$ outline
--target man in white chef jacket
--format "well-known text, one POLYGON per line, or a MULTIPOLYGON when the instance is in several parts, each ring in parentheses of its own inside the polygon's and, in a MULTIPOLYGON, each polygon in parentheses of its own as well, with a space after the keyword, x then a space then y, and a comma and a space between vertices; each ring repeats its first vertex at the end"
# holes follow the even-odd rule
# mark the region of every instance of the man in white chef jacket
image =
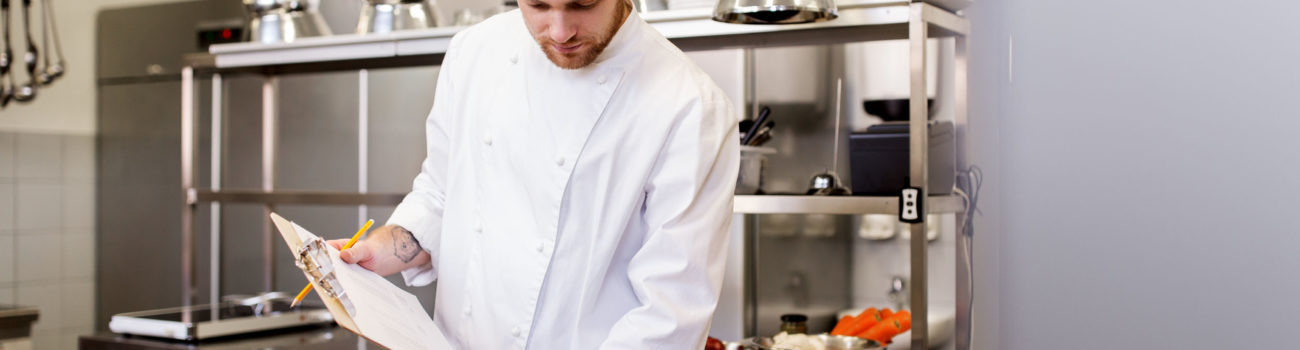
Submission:
POLYGON ((520 10, 498 15, 457 34, 452 40, 438 78, 434 107, 427 121, 427 156, 410 192, 385 225, 341 256, 383 275, 400 272, 410 286, 438 282, 434 319, 451 343, 461 349, 701 349, 720 293, 738 162, 737 112, 717 86, 679 50, 636 14, 627 0, 521 0, 520 10))

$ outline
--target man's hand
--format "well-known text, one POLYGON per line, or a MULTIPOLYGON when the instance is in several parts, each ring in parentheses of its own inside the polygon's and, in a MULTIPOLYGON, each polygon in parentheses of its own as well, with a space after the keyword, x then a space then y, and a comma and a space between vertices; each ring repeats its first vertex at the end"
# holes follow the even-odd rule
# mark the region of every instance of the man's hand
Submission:
MULTIPOLYGON (((356 242, 351 248, 340 251, 340 257, 344 262, 357 264, 382 276, 386 276, 399 272, 408 268, 421 266, 430 263, 430 255, 422 249, 411 232, 397 225, 385 225, 373 231, 363 240, 356 242)), ((326 241, 333 247, 340 249, 347 243, 346 239, 326 241)))

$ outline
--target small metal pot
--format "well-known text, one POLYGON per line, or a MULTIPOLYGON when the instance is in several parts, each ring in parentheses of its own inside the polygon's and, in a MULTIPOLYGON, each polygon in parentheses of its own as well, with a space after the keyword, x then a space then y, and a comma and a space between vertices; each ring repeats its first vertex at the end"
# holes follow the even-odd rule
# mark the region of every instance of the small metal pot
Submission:
POLYGON ((357 27, 357 34, 384 33, 403 30, 432 28, 440 26, 439 11, 433 3, 423 0, 365 0, 357 27))
POLYGON ((331 32, 320 14, 310 7, 308 1, 294 0, 243 0, 246 8, 249 13, 249 27, 244 41, 266 43, 291 42, 300 38, 332 35, 331 32))

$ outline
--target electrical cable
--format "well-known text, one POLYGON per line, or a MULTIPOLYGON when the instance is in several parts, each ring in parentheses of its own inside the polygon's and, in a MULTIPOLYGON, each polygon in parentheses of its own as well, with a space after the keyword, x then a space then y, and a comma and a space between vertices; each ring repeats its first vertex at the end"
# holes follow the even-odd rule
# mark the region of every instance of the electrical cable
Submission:
MULTIPOLYGON (((969 299, 967 303, 965 317, 965 325, 972 326, 975 295, 975 285, 973 271, 973 221, 975 214, 981 213, 977 206, 980 192, 983 182, 983 172, 978 166, 972 165, 965 173, 958 173, 958 179, 965 179, 969 192, 963 190, 958 186, 957 193, 964 199, 966 206, 964 216, 958 232, 966 239, 959 239, 965 252, 965 258, 969 299)), ((972 344, 973 329, 966 333, 966 345, 972 344)))

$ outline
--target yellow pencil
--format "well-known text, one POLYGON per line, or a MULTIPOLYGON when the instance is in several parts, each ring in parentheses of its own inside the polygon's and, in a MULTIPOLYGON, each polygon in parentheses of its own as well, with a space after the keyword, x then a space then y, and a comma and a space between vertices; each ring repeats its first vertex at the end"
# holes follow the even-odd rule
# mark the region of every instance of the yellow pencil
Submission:
MULTIPOLYGON (((343 249, 347 249, 353 246, 366 231, 371 227, 374 222, 373 220, 368 220, 351 238, 343 247, 343 249)), ((308 283, 296 297, 291 304, 291 308, 295 307, 299 303, 303 300, 308 293, 312 290, 312 284, 308 283)))

